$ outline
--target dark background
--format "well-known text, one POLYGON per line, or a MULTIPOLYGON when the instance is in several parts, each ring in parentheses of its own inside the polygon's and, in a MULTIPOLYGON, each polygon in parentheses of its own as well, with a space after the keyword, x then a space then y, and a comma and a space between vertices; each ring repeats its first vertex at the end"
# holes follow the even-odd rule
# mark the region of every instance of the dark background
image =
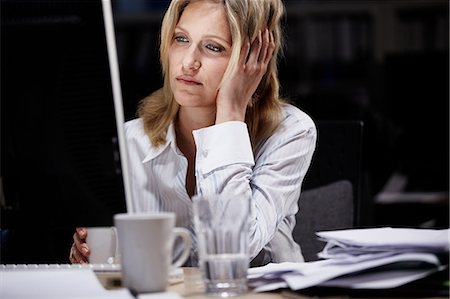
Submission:
MULTIPOLYGON (((286 0, 284 57, 278 64, 283 97, 305 111, 318 123, 325 121, 363 121, 360 201, 364 209, 359 225, 381 226, 448 227, 449 198, 449 6, 446 0, 354 0, 316 1, 286 0)), ((65 30, 74 30, 70 19, 66 25, 57 27, 62 39, 50 53, 44 48, 52 40, 38 40, 31 30, 22 41, 10 36, 1 35, 1 42, 14 42, 17 47, 2 48, 2 167, 1 174, 4 194, 0 197, 2 229, 1 261, 17 263, 67 262, 73 227, 56 228, 52 233, 42 232, 55 223, 68 221, 66 213, 54 213, 54 208, 64 210, 60 203, 40 201, 54 193, 56 200, 64 195, 80 215, 90 218, 79 198, 97 204, 102 210, 106 204, 112 213, 123 208, 111 199, 123 197, 116 156, 117 152, 111 94, 100 93, 94 98, 79 102, 83 90, 95 87, 110 89, 100 75, 96 81, 86 81, 83 75, 86 71, 104 73, 106 52, 91 50, 98 42, 95 37, 82 45, 69 45, 74 41, 64 35, 65 30), (54 91, 58 96, 52 101, 40 102, 40 95, 31 88, 54 88, 47 78, 61 69, 52 69, 40 62, 28 61, 30 53, 39 54, 44 59, 56 58, 66 61, 66 53, 75 57, 61 68, 68 72, 62 77, 64 89, 74 81, 82 87, 54 91), (11 159, 8 145, 15 142, 23 143, 26 159, 11 159), (46 181, 48 190, 44 190, 38 179, 45 175, 52 178, 46 181), (30 79, 33 85, 13 84, 15 75, 19 81, 30 79), (48 214, 37 215, 32 212, 48 205, 48 214), (15 198, 18 189, 28 199, 25 203, 15 198), (3 228, 11 225, 23 229, 20 234, 3 228), (12 62, 16 56, 22 57, 19 69, 12 62), (15 245, 9 248, 4 240, 15 239, 15 245), (68 161, 63 152, 80 159, 68 161), (96 130, 78 129, 82 123, 96 130), (53 163, 55 157, 70 164, 53 163), (62 182, 57 190, 55 182, 62 182), (30 134, 33 128, 38 134, 30 134)), ((160 26, 163 14, 168 4, 168 0, 113 0, 113 7, 125 116, 127 120, 133 118, 139 101, 162 85, 158 51, 160 26)), ((98 7, 92 11, 92 21, 98 25, 98 7)), ((80 35, 91 35, 91 30, 86 26, 80 35)))

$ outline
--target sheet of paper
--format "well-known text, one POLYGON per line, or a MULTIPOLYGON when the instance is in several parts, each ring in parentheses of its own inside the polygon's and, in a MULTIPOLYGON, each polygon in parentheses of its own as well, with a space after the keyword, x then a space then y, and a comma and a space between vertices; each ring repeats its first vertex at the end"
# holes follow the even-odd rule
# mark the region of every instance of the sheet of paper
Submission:
POLYGON ((276 282, 269 282, 259 285, 254 286, 250 285, 254 290, 254 292, 267 292, 276 290, 281 289, 287 288, 289 287, 287 283, 283 281, 280 281, 276 282))
POLYGON ((159 292, 155 293, 139 294, 137 297, 137 299, 183 299, 183 297, 176 293, 172 292, 159 292))
POLYGON ((407 253, 371 260, 363 261, 359 263, 349 264, 330 264, 313 271, 305 272, 303 276, 288 274, 283 277, 291 289, 296 290, 303 289, 308 287, 315 286, 329 280, 343 275, 377 267, 382 265, 386 265, 398 262, 407 261, 421 261, 425 263, 429 263, 430 265, 439 266, 439 261, 434 255, 425 253, 407 253))
MULTIPOLYGON (((251 268, 248 271, 248 285, 256 292, 262 292, 271 291, 275 290, 289 287, 287 283, 283 280, 283 274, 296 273, 302 269, 310 266, 315 267, 310 263, 299 263, 286 262, 282 263, 270 263, 264 266, 251 268)), ((315 263, 320 263, 323 261, 319 261, 315 263)))
POLYGON ((127 289, 106 290, 101 284, 92 270, 88 269, 37 269, 19 270, 0 270, 0 298, 17 299, 55 299, 74 298, 81 299, 85 298, 94 299, 135 299, 127 289))
POLYGON ((373 228, 351 229, 317 232, 316 235, 325 241, 332 240, 348 245, 366 247, 378 246, 388 248, 417 248, 444 251, 448 251, 450 246, 449 241, 449 237, 450 229, 421 229, 399 228, 384 227, 382 228, 373 228))
POLYGON ((439 270, 441 268, 434 268, 432 269, 402 270, 391 270, 371 272, 336 278, 325 282, 319 285, 321 286, 338 287, 357 289, 385 289, 394 288, 408 283, 425 277, 439 270))

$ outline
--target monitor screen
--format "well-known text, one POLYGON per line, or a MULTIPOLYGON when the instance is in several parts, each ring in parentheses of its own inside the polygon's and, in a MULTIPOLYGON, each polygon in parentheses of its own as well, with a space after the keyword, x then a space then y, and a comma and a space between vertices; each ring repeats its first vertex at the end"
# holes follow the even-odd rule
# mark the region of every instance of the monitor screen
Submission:
POLYGON ((111 79, 104 19, 102 0, 90 1, 81 0, 33 1, 1 0, 1 181, 2 185, 1 206, 1 263, 17 263, 66 262, 75 226, 108 226, 113 224, 113 214, 126 211, 124 187, 111 79))

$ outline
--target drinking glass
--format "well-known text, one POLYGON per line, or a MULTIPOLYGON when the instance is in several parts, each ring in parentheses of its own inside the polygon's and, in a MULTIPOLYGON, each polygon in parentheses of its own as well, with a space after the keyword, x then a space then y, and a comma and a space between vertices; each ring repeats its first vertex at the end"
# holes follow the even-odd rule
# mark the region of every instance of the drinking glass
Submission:
POLYGON ((193 208, 194 222, 196 233, 199 264, 207 294, 223 297, 228 297, 242 294, 247 291, 247 272, 249 265, 249 239, 250 196, 238 195, 226 193, 224 194, 216 194, 208 196, 195 196, 193 199, 193 208))

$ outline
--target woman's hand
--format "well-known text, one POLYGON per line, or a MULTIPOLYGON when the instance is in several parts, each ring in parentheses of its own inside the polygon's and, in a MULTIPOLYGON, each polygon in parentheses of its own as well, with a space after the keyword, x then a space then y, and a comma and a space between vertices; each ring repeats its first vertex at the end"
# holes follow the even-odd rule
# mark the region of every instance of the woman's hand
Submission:
POLYGON ((70 262, 74 264, 77 263, 88 263, 88 256, 90 255, 90 251, 88 246, 87 245, 86 241, 87 233, 87 229, 85 228, 77 228, 76 231, 73 236, 74 243, 72 245, 70 252, 69 258, 70 262))
POLYGON ((217 95, 217 105, 216 124, 227 121, 236 120, 244 121, 247 106, 258 86, 267 69, 268 64, 273 54, 275 47, 273 34, 267 29, 263 33, 260 31, 256 39, 251 44, 248 40, 241 49, 239 61, 235 70, 229 79, 224 82, 217 95))

